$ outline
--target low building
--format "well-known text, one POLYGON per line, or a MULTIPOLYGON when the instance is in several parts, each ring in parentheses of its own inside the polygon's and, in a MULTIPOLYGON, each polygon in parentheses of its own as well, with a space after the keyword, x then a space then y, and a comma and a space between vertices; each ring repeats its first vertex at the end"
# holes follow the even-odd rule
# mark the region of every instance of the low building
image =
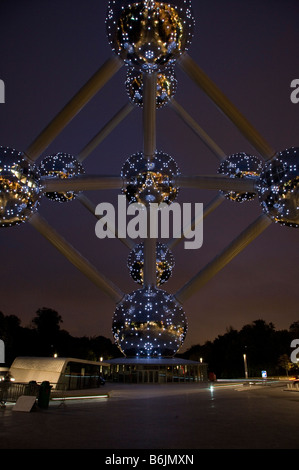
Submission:
POLYGON ((33 381, 39 384, 44 381, 48 381, 54 389, 62 389, 73 390, 99 387, 103 378, 108 382, 132 384, 155 383, 163 384, 174 383, 196 383, 207 380, 207 365, 196 361, 191 361, 178 358, 120 358, 99 362, 72 358, 50 357, 17 357, 14 361, 9 370, 11 375, 17 383, 28 383, 33 381))
POLYGON ((99 386, 103 371, 104 363, 73 358, 51 357, 17 357, 11 366, 9 371, 11 375, 17 383, 28 383, 32 381, 39 383, 46 381, 50 382, 53 388, 63 388, 70 390, 89 388, 95 388, 99 386))
POLYGON ((207 380, 207 364, 173 357, 174 358, 119 358, 106 361, 106 364, 110 364, 109 380, 114 382, 129 383, 158 383, 162 384, 171 383, 196 383, 207 380))

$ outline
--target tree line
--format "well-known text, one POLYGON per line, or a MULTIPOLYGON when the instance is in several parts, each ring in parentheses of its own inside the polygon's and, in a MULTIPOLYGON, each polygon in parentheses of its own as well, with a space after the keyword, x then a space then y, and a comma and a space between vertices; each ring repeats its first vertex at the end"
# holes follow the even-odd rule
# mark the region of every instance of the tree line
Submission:
POLYGON ((14 315, 5 315, 0 311, 0 339, 4 340, 5 348, 5 365, 9 368, 15 358, 19 356, 26 356, 49 357, 56 354, 61 357, 72 357, 80 359, 100 361, 100 358, 108 359, 120 356, 120 351, 109 339, 103 336, 84 337, 75 337, 65 330, 60 328, 63 321, 61 316, 55 310, 44 307, 37 310, 36 314, 28 327, 22 327, 20 319, 14 315))
MULTIPOLYGON (((298 366, 290 361, 290 356, 292 352, 291 343, 294 339, 299 339, 299 321, 292 323, 288 330, 277 330, 273 324, 260 319, 246 325, 239 331, 230 326, 224 334, 219 336, 212 341, 208 341, 202 345, 194 345, 185 352, 176 355, 189 360, 202 361, 208 364, 208 370, 215 373, 218 378, 231 378, 244 377, 245 366, 244 356, 245 354, 249 377, 261 377, 261 371, 267 371, 268 376, 272 376, 284 374, 299 374, 298 366)), ((61 327, 63 321, 61 316, 54 309, 44 307, 37 310, 29 326, 25 327, 21 326, 21 321, 16 315, 5 315, 0 311, 0 337, 5 343, 5 364, 8 368, 17 356, 27 356, 50 357, 56 354, 61 357, 72 357, 80 359, 99 361, 101 357, 105 360, 120 357, 121 353, 116 345, 109 339, 103 336, 84 337, 75 337, 61 327)))
POLYGON ((268 376, 295 374, 299 373, 298 365, 291 362, 290 357, 292 352, 291 343, 293 339, 299 339, 299 321, 292 323, 288 330, 276 330, 272 322, 268 323, 261 319, 258 319, 246 325, 239 331, 231 327, 227 328, 226 333, 217 337, 214 341, 208 341, 203 345, 195 345, 188 349, 182 356, 187 359, 206 362, 210 371, 214 372, 218 378, 236 378, 245 376, 245 359, 248 371, 248 377, 261 377, 261 372, 266 371, 268 376))

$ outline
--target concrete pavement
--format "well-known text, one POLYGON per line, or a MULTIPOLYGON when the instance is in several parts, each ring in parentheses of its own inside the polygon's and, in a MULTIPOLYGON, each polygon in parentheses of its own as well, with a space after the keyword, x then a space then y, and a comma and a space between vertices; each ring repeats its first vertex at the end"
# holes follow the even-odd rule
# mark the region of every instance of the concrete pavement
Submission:
POLYGON ((144 449, 299 449, 299 393, 285 391, 283 384, 269 386, 234 384, 216 384, 212 387, 208 384, 132 385, 108 384, 96 391, 100 393, 108 393, 110 398, 92 398, 85 400, 71 400, 51 402, 48 410, 38 410, 28 413, 14 412, 11 405, 0 412, 0 449, 103 449, 107 450, 144 449))

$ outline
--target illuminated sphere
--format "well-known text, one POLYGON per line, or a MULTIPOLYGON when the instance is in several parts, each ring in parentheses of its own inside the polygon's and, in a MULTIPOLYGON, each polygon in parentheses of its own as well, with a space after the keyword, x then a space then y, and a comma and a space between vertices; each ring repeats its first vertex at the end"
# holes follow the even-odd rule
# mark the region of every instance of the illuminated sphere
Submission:
POLYGON ((16 225, 26 221, 37 209, 39 205, 42 192, 40 184, 40 174, 35 165, 29 163, 25 158, 23 153, 13 149, 0 146, 0 226, 5 227, 16 225))
POLYGON ((162 152, 157 152, 150 163, 145 159, 142 153, 132 155, 124 164, 121 171, 121 176, 124 182, 122 191, 126 196, 130 203, 141 203, 145 204, 152 203, 164 203, 169 204, 174 201, 178 193, 178 189, 175 185, 175 179, 180 173, 176 163, 172 157, 162 152))
MULTIPOLYGON (((233 178, 251 178, 258 179, 263 169, 263 162, 258 158, 254 156, 242 152, 235 154, 231 155, 224 160, 221 164, 219 168, 218 173, 233 178)), ((246 192, 224 191, 220 192, 229 200, 241 203, 242 202, 252 200, 256 195, 256 193, 246 192)))
POLYGON ((145 72, 156 71, 173 63, 181 54, 187 50, 192 39, 194 22, 191 9, 191 0, 174 0, 170 3, 147 0, 138 2, 109 0, 106 22, 108 39, 113 49, 127 64, 145 72))
POLYGON ((291 148, 277 154, 275 158, 268 163, 261 175, 260 179, 260 183, 258 187, 259 200, 264 212, 274 221, 280 224, 292 227, 299 227, 299 148, 291 148))
MULTIPOLYGON (((168 281, 172 273, 174 266, 174 258, 171 252, 166 245, 158 242, 156 248, 156 265, 157 285, 159 286, 163 284, 168 281)), ((145 244, 141 243, 136 245, 134 249, 130 253, 128 259, 128 266, 131 275, 134 281, 142 285, 143 285, 144 265, 144 245, 145 244)))
MULTIPOLYGON (((41 176, 43 176, 64 179, 73 177, 84 173, 83 166, 79 163, 75 157, 69 154, 60 152, 54 155, 48 156, 44 158, 40 165, 41 176)), ((49 192, 45 193, 46 197, 52 200, 60 202, 66 202, 74 200, 77 194, 73 191, 68 191, 66 192, 49 192)))
POLYGON ((173 296, 157 288, 143 288, 125 296, 124 300, 118 304, 114 314, 112 330, 116 343, 122 352, 128 357, 172 357, 182 345, 187 332, 187 323, 186 316, 181 306, 173 296))
MULTIPOLYGON (((156 106, 158 108, 165 106, 174 95, 176 91, 177 87, 177 80, 176 80, 173 68, 169 68, 157 74, 157 83, 156 106)), ((130 67, 127 73, 126 86, 127 92, 131 102, 138 106, 143 107, 143 73, 130 67)))

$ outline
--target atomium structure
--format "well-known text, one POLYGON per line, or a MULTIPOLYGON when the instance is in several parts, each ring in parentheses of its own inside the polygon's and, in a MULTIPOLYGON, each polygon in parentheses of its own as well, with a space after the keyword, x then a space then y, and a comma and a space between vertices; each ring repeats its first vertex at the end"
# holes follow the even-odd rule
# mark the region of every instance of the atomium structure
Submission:
MULTIPOLYGON (((156 78, 157 82, 156 105, 157 109, 162 107, 168 104, 170 100, 174 97, 177 89, 177 81, 173 67, 170 67, 158 73, 156 78)), ((143 73, 131 67, 127 73, 126 83, 126 87, 127 93, 131 102, 136 105, 143 107, 143 73)))
POLYGON ((182 305, 274 222, 284 226, 299 228, 299 147, 276 152, 187 53, 192 40, 194 22, 191 0, 173 0, 169 3, 150 0, 131 2, 127 0, 110 0, 107 5, 107 36, 112 48, 112 57, 106 61, 24 152, 0 147, 0 226, 7 227, 25 222, 32 225, 78 269, 113 300, 116 305, 112 326, 113 337, 123 354, 128 357, 173 357, 182 345, 187 333, 187 320, 182 305), (236 203, 246 203, 257 196, 260 203, 260 214, 235 240, 175 293, 171 294, 161 289, 170 277, 174 266, 174 258, 172 251, 184 236, 163 244, 148 235, 141 243, 135 244, 134 240, 122 240, 129 248, 128 266, 131 276, 141 287, 130 293, 125 293, 88 261, 54 229, 49 225, 39 212, 42 195, 60 203, 71 202, 76 199, 95 214, 93 205, 83 193, 88 190, 110 189, 117 189, 126 196, 127 204, 140 203, 147 209, 151 203, 164 203, 169 206, 179 199, 179 192, 185 188, 194 188, 217 191, 217 195, 204 210, 203 217, 207 216, 226 199, 236 203), (49 146, 77 114, 124 65, 127 70, 125 84, 129 101, 85 147, 75 156, 62 152, 44 157, 38 166, 37 162, 49 146), (156 112, 168 105, 191 128, 220 161, 218 175, 183 175, 172 157, 156 146, 156 112), (180 67, 187 75, 214 103, 256 150, 257 155, 249 155, 236 148, 234 155, 226 155, 174 98, 178 84, 175 75, 175 67, 180 67), (142 109, 143 127, 143 149, 128 157, 117 176, 85 175, 82 163, 110 132, 135 108, 142 109))
MULTIPOLYGON (((57 154, 45 157, 40 164, 40 170, 41 176, 46 177, 50 177, 63 179, 67 179, 84 173, 84 169, 80 162, 73 156, 65 153, 59 152, 57 154)), ((73 200, 76 196, 76 193, 74 191, 62 192, 46 192, 45 195, 47 198, 60 202, 65 202, 73 200)))
MULTIPOLYGON (((156 245, 156 280, 157 286, 161 285, 168 281, 172 274, 175 263, 174 257, 167 245, 159 242, 156 245)), ((144 243, 138 243, 131 251, 128 258, 128 266, 131 276, 136 283, 143 285, 144 281, 144 243)))

